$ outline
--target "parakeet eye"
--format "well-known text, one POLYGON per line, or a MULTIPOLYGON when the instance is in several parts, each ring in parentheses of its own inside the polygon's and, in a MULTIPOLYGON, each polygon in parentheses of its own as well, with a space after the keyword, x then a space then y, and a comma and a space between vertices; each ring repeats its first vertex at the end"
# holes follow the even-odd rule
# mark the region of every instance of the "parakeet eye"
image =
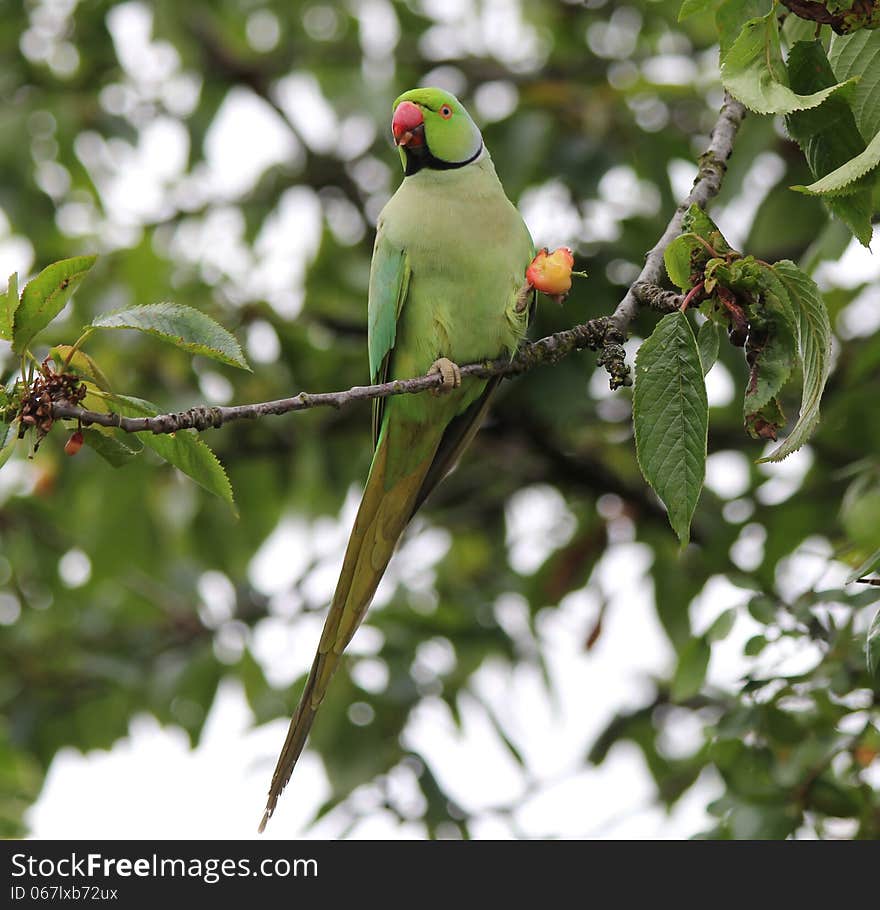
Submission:
POLYGON ((442 118, 449 119, 452 115, 452 110, 450 106, 445 104, 440 107, 439 112, 442 118))

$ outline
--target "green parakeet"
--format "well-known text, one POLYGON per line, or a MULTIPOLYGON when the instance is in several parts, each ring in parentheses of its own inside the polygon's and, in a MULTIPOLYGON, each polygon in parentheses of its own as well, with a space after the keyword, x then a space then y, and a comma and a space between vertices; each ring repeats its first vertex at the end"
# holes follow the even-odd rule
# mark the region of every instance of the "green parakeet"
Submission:
POLYGON ((374 401, 373 430, 374 453, 367 481, 313 665, 275 769, 260 831, 265 827, 292 772, 342 654, 363 619, 402 532, 424 499, 455 463, 476 432, 498 381, 460 377, 457 364, 512 356, 525 333, 531 308, 524 274, 534 255, 533 242, 519 213, 506 196, 477 126, 455 96, 434 87, 407 91, 395 101, 391 127, 405 173, 402 184, 379 215, 371 270, 368 305, 368 341, 370 374, 374 383, 440 371, 444 382, 439 394, 402 395, 374 401))

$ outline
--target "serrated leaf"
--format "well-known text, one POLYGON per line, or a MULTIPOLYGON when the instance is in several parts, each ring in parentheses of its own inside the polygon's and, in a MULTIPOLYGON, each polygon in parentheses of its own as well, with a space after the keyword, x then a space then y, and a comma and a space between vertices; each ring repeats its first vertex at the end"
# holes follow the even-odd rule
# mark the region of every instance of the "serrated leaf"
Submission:
POLYGON ((816 107, 832 95, 841 91, 850 91, 851 82, 842 82, 813 93, 802 95, 792 90, 788 85, 779 39, 778 25, 774 10, 767 15, 749 20, 725 55, 721 67, 721 80, 725 88, 749 109, 762 114, 787 114, 816 107))
MULTIPOLYGON (((823 197, 823 201, 831 211, 835 215, 849 228, 853 236, 865 247, 869 247, 873 236, 872 218, 873 214, 873 194, 870 187, 848 195, 823 197)), ((870 182, 874 181, 875 175, 871 174, 870 182)), ((861 181, 857 181, 855 185, 859 185, 861 181)))
POLYGON ((733 251, 721 232, 709 216, 697 204, 692 204, 683 216, 680 235, 669 244, 664 252, 664 262, 671 281, 683 290, 689 290, 695 283, 696 276, 701 274, 714 254, 725 256, 733 251))
POLYGON ((89 446, 112 466, 117 468, 127 465, 139 454, 138 450, 132 448, 123 442, 115 435, 108 435, 91 428, 83 428, 83 442, 89 446))
POLYGON ((720 258, 709 260, 706 265, 705 272, 705 282, 707 290, 712 290, 717 284, 735 291, 750 294, 758 292, 763 288, 765 283, 764 272, 766 267, 752 256, 746 256, 730 260, 720 258))
POLYGON ((683 0, 678 16, 678 21, 682 21, 689 17, 706 10, 713 6, 716 0, 683 0))
POLYGON ((719 37, 720 53, 719 63, 723 63, 727 53, 741 34, 744 22, 766 15, 771 8, 771 0, 725 0, 716 11, 715 22, 719 37))
POLYGON ((880 680, 880 610, 878 610, 873 619, 866 635, 866 646, 865 646, 868 671, 873 678, 880 680))
POLYGON ((784 442, 761 462, 777 462, 798 449, 807 441, 819 419, 821 399, 831 366, 831 329, 827 311, 815 282, 789 260, 781 260, 769 268, 785 289, 797 322, 797 337, 803 375, 803 387, 801 407, 797 422, 784 442))
POLYGON ((720 348, 720 326, 708 318, 700 327, 697 334, 697 342, 702 370, 704 376, 711 370, 717 359, 720 348))
MULTIPOLYGON (((154 434, 150 432, 142 432, 135 434, 141 442, 191 478, 206 490, 226 501, 235 512, 235 508, 232 488, 225 470, 214 453, 198 436, 195 431, 183 430, 173 434, 154 434)), ((108 400, 111 410, 124 416, 155 416, 160 410, 150 402, 129 396, 114 395, 108 400)))
POLYGON ((798 361, 798 348, 794 332, 795 318, 785 289, 775 276, 767 275, 770 285, 766 290, 762 300, 763 306, 753 308, 745 352, 750 371, 743 403, 744 427, 753 438, 776 439, 777 432, 786 422, 777 397, 798 361))
POLYGON ((132 329, 150 334, 191 353, 203 355, 227 364, 250 371, 249 366, 235 337, 218 323, 203 313, 191 307, 170 303, 159 303, 133 307, 99 315, 92 321, 91 326, 104 329, 132 329))
POLYGON ((0 339, 11 341, 13 336, 14 314, 19 304, 18 287, 18 275, 15 271, 9 277, 7 289, 0 299, 0 339))
POLYGON ((91 356, 80 350, 75 350, 71 357, 72 345, 63 344, 54 346, 50 351, 50 355, 61 370, 67 364, 67 368, 71 369, 85 379, 93 382, 95 386, 104 391, 111 391, 110 384, 103 372, 91 356))
POLYGON ((694 202, 682 217, 682 233, 691 232, 704 240, 718 255, 724 255, 730 252, 734 252, 717 226, 707 213, 694 202))
POLYGON ((61 311, 82 280, 94 264, 97 257, 92 255, 62 260, 49 265, 24 287, 19 305, 15 312, 13 330, 13 350, 20 354, 39 332, 47 326, 61 311))
POLYGON ((880 164, 880 133, 873 138, 864 151, 822 178, 807 186, 798 185, 790 187, 794 190, 810 195, 834 195, 848 192, 852 184, 870 172, 880 164))
POLYGON ((670 695, 672 701, 677 702, 685 701, 698 693, 703 684, 711 655, 711 648, 706 638, 693 638, 682 651, 674 674, 671 682, 670 695))
POLYGON ((687 232, 677 237, 669 244, 664 252, 664 263, 670 279, 673 283, 683 290, 688 290, 693 286, 692 275, 701 271, 701 259, 707 259, 709 254, 704 245, 693 232, 687 232))
POLYGON ((880 132, 880 30, 862 30, 846 36, 833 35, 828 53, 828 59, 837 80, 842 81, 856 76, 860 77, 852 94, 851 105, 857 125, 865 142, 880 132))
MULTIPOLYGON (((845 99, 835 95, 818 108, 793 114, 786 118, 787 131, 803 150, 813 176, 821 178, 842 167, 865 151, 865 142, 860 133, 851 108, 845 99)), ((826 198, 825 203, 836 216, 845 222, 863 245, 868 246, 871 240, 872 190, 873 179, 866 175, 842 188, 843 196, 826 198)), ((802 92, 823 88, 835 84, 835 77, 820 41, 795 43, 786 63, 792 88, 802 92)))
POLYGON ((644 477, 667 507, 671 526, 682 543, 688 542, 690 522, 698 500, 704 479, 708 422, 708 405, 702 367, 695 337, 685 313, 678 312, 666 315, 639 349, 636 360, 636 379, 634 395, 634 421, 637 457, 644 477))

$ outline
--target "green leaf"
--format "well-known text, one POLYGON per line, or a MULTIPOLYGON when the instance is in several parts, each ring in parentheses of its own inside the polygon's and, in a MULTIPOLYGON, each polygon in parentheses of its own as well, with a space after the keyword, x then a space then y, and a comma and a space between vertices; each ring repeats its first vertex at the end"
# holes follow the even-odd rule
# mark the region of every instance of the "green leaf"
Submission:
POLYGON ((761 306, 752 308, 749 333, 745 349, 750 372, 743 403, 744 426, 752 438, 775 439, 777 432, 786 422, 777 397, 798 361, 798 350, 792 324, 794 320, 790 302, 785 291, 774 278, 765 292, 761 306))
POLYGON ((702 367, 695 337, 685 313, 678 312, 666 315, 639 349, 636 360, 636 378, 634 396, 634 421, 637 457, 644 477, 665 504, 671 525, 682 543, 688 542, 690 522, 701 491, 705 470, 708 417, 708 405, 702 367))
POLYGON ((880 134, 877 134, 871 141, 864 151, 822 178, 807 186, 795 185, 791 189, 810 195, 829 195, 846 193, 853 189, 852 184, 871 171, 880 163, 880 134))
MULTIPOLYGON (((195 431, 184 430, 173 434, 154 434, 150 432, 142 432, 135 434, 145 446, 149 447, 164 459, 190 477, 203 488, 224 500, 235 510, 232 487, 223 467, 211 449, 200 439, 195 431)), ((111 410, 124 416, 155 416, 160 411, 153 403, 129 396, 114 395, 109 400, 111 410)))
POLYGON ((717 359, 720 348, 720 326, 708 318, 700 327, 697 334, 697 342, 702 370, 704 376, 711 370, 717 359))
POLYGON ((117 468, 128 465, 140 452, 124 443, 115 435, 109 435, 90 428, 82 429, 84 443, 89 446, 112 466, 117 468))
POLYGON ((796 15, 786 15, 784 21, 780 23, 780 33, 784 45, 791 50, 798 41, 812 41, 816 38, 817 28, 817 22, 803 19, 796 15))
POLYGON ((731 607, 722 612, 716 619, 705 633, 705 640, 710 643, 722 640, 730 633, 736 621, 737 615, 737 607, 731 607))
POLYGON ((203 355, 235 367, 251 370, 235 337, 218 323, 203 313, 191 307, 170 303, 160 303, 133 307, 99 315, 92 321, 91 326, 104 329, 133 329, 153 335, 191 353, 203 355))
POLYGON ((4 466, 13 453, 18 441, 17 433, 16 433, 12 424, 0 424, 0 469, 4 466))
POLYGON ((813 809, 833 817, 849 818, 861 816, 863 809, 863 805, 856 792, 845 788, 830 778, 827 773, 816 779, 810 786, 807 792, 806 799, 809 806, 813 809))
POLYGON ((850 583, 869 574, 880 571, 880 548, 874 552, 852 572, 846 579, 846 583, 850 583))
POLYGON ((667 272, 672 282, 683 290, 689 290, 696 282, 708 263, 716 255, 722 256, 734 252, 710 217, 697 204, 692 204, 682 218, 681 234, 670 243, 664 252, 664 260, 667 272))
POLYGON ((803 96, 789 89, 781 51, 776 13, 772 10, 767 15, 747 21, 740 34, 724 56, 721 71, 722 84, 735 97, 751 110, 765 114, 785 114, 816 107, 833 94, 842 90, 849 91, 850 82, 843 82, 803 96))
POLYGON ((851 105, 856 122, 863 138, 868 141, 880 131, 880 30, 863 30, 847 36, 833 35, 828 53, 828 59, 836 79, 841 81, 859 77, 852 94, 851 105))
POLYGON ((18 275, 14 272, 9 277, 7 289, 0 299, 0 339, 10 341, 13 335, 14 314, 19 304, 18 287, 18 275))
POLYGON ((24 287, 19 305, 14 315, 13 340, 13 350, 20 354, 39 332, 47 326, 61 311, 84 277, 94 264, 97 257, 92 255, 62 260, 49 265, 24 287))
POLYGON ((875 679, 880 680, 880 610, 878 610, 873 619, 867 632, 865 649, 867 666, 869 674, 875 679))
POLYGON ((781 460, 798 449, 806 442, 819 420, 821 399, 831 366, 831 329, 827 311, 815 282, 789 260, 780 260, 768 270, 778 279, 785 291, 796 318, 798 346, 803 372, 803 385, 802 400, 798 420, 785 441, 761 462, 775 462, 781 460))
POLYGON ((111 391, 110 384, 103 372, 91 356, 80 350, 73 351, 73 345, 62 344, 52 347, 50 355, 60 368, 71 369, 85 379, 89 380, 103 391, 111 391))
POLYGON ((683 0, 678 16, 678 21, 682 21, 691 16, 709 9, 717 0, 683 0))
POLYGON ((720 51, 720 63, 723 63, 728 52, 742 32, 744 23, 748 20, 764 16, 771 8, 771 0, 725 0, 717 10, 715 20, 719 37, 720 51))
POLYGON ((669 244, 664 252, 664 261, 666 269, 671 281, 684 291, 688 290, 694 285, 693 276, 700 274, 704 263, 710 255, 704 243, 692 232, 687 232, 677 237, 669 244))
POLYGON ((774 622, 777 614, 778 608, 777 602, 763 594, 753 596, 747 606, 749 614, 758 622, 764 625, 768 625, 774 622))
POLYGON ((672 701, 677 702, 685 701, 698 693, 703 684, 711 655, 711 648, 705 637, 699 637, 691 640, 681 653, 676 669, 671 682, 670 695, 672 701))
MULTIPOLYGON (((851 108, 845 99, 835 95, 818 108, 789 115, 786 121, 788 132, 799 145, 804 153, 813 176, 819 178, 840 168, 865 151, 865 142, 859 131, 851 108)), ((820 41, 795 43, 787 62, 789 76, 792 87, 801 92, 823 88, 834 84, 835 78, 820 41)), ((874 181, 864 176, 857 181, 852 182, 842 190, 845 196, 827 198, 825 202, 834 214, 846 223, 863 245, 869 246, 871 238, 872 193, 870 184, 874 181)))
MULTIPOLYGON (((724 255, 730 252, 734 252, 715 223, 695 202, 685 213, 682 219, 682 232, 690 232, 701 238, 719 255, 724 255)), ((708 255, 712 254, 707 250, 708 255)))
POLYGON ((712 259, 707 262, 705 270, 705 285, 707 292, 712 292, 717 284, 739 292, 754 293, 761 291, 766 283, 764 275, 766 266, 758 261, 751 255, 730 260, 719 258, 712 259))
POLYGON ((759 634, 749 638, 744 647, 743 652, 745 656, 753 657, 758 655, 766 646, 769 643, 764 635, 759 634))

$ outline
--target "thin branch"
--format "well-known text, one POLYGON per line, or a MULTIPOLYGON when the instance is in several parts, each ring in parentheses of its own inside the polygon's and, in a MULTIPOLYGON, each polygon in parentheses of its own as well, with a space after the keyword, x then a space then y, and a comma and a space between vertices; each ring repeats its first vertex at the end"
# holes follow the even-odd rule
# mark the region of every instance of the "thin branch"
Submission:
MULTIPOLYGON (((653 305, 656 298, 645 298, 644 286, 659 287, 665 276, 664 254, 667 247, 681 232, 681 222, 686 211, 694 204, 703 209, 719 193, 737 132, 746 114, 746 108, 725 91, 723 103, 711 135, 709 146, 699 160, 699 169, 691 191, 685 200, 679 205, 658 242, 647 255, 643 269, 610 318, 610 328, 625 340, 628 327, 636 316, 641 303, 653 305)), ((614 367, 619 376, 621 369, 616 354, 610 354, 606 347, 606 367, 612 375, 612 388, 615 383, 614 367)), ((619 358, 622 363, 623 352, 621 347, 619 358)), ((623 370, 628 375, 628 366, 623 370)))
MULTIPOLYGON (((317 393, 302 392, 290 398, 245 405, 216 407, 198 406, 182 412, 146 417, 125 417, 115 413, 104 413, 83 409, 62 400, 52 403, 52 419, 75 419, 85 426, 93 424, 121 429, 126 432, 149 432, 165 434, 185 429, 203 430, 220 427, 232 421, 278 415, 320 407, 340 408, 357 401, 423 392, 440 386, 443 380, 439 373, 367 386, 356 386, 344 391, 317 393)), ((608 324, 608 317, 600 317, 575 327, 523 345, 511 360, 502 359, 460 366, 462 377, 487 378, 500 375, 508 376, 521 374, 539 365, 555 363, 575 351, 586 349, 597 350, 604 345, 608 324)))

